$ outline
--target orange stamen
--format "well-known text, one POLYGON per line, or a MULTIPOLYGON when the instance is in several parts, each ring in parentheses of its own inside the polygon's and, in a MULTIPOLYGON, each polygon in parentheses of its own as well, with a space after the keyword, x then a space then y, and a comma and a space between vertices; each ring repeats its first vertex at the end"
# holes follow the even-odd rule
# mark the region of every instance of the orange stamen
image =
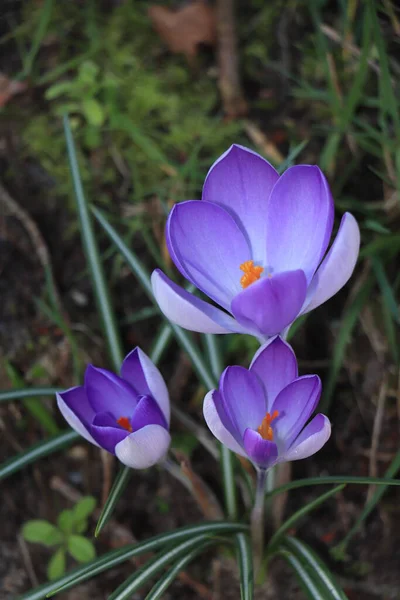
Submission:
POLYGON ((279 413, 276 409, 271 416, 270 412, 266 414, 257 430, 263 439, 270 441, 273 441, 273 430, 271 426, 272 421, 276 419, 279 415, 279 413))
POLYGON ((247 288, 251 284, 260 279, 261 274, 264 270, 264 268, 260 266, 255 266, 253 259, 245 262, 240 265, 240 269, 245 273, 241 278, 240 282, 243 288, 247 288))
POLYGON ((123 428, 129 432, 132 432, 133 430, 129 419, 128 418, 128 417, 121 416, 117 421, 118 425, 119 425, 123 428))

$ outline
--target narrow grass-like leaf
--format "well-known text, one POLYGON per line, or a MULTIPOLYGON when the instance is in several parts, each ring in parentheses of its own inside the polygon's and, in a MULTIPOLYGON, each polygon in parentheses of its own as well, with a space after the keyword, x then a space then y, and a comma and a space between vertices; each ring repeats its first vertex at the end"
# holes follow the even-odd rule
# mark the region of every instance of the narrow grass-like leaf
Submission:
POLYGON ((44 397, 53 396, 57 393, 64 391, 64 388, 42 387, 35 388, 34 386, 29 388, 24 388, 0 391, 0 403, 5 402, 16 400, 21 400, 26 397, 44 397))
POLYGON ((24 60, 24 67, 21 75, 21 79, 28 77, 31 73, 34 61, 46 34, 50 21, 54 3, 53 0, 45 0, 41 10, 38 26, 33 36, 32 44, 30 49, 24 60))
POLYGON ((375 275, 383 297, 383 299, 396 323, 400 325, 400 313, 395 295, 384 270, 382 263, 377 257, 372 257, 371 261, 375 275))
POLYGON ((97 523, 95 531, 95 537, 98 537, 101 531, 107 523, 113 512, 118 501, 126 487, 133 472, 132 469, 126 466, 121 466, 120 470, 114 482, 109 494, 97 523))
POLYGON ((338 376, 344 360, 346 347, 349 341, 362 309, 369 298, 374 281, 370 277, 362 286, 341 320, 341 324, 334 347, 332 361, 328 379, 325 385, 325 389, 320 408, 321 412, 328 413, 337 381, 338 376))
POLYGON ((0 467, 0 480, 4 479, 18 471, 20 469, 42 458, 60 450, 77 440, 80 436, 73 430, 69 430, 65 432, 52 437, 44 441, 38 443, 32 446, 28 449, 14 456, 5 462, 0 467))
POLYGON ((110 356, 114 369, 119 371, 123 357, 122 347, 119 335, 114 312, 111 302, 102 264, 99 253, 89 212, 82 185, 73 138, 69 123, 68 117, 64 116, 64 129, 69 159, 71 174, 73 181, 83 244, 99 312, 102 322, 110 356))
POLYGON ((332 489, 310 502, 304 505, 282 524, 280 528, 274 533, 269 542, 267 548, 267 554, 273 553, 285 533, 300 519, 319 506, 344 488, 346 484, 341 484, 332 489))
POLYGON ((150 560, 142 567, 124 582, 109 596, 109 600, 126 600, 131 599, 133 594, 145 584, 149 580, 153 578, 165 567, 169 564, 185 556, 204 542, 209 540, 207 535, 198 535, 175 546, 160 552, 157 556, 150 560))
POLYGON ((249 536, 243 532, 235 535, 234 539, 236 547, 237 562, 239 567, 240 583, 241 600, 253 600, 254 594, 254 584, 253 561, 252 549, 249 536))
POLYGON ((287 535, 280 548, 284 551, 283 556, 289 563, 295 571, 299 579, 310 598, 314 600, 347 600, 347 597, 327 567, 308 545, 296 538, 287 535))
POLYGON ((163 597, 163 595, 174 580, 184 568, 206 549, 215 544, 215 541, 207 541, 188 553, 177 561, 162 577, 160 577, 156 584, 145 598, 145 600, 157 600, 163 597))
POLYGON ((266 500, 268 500, 274 496, 284 492, 303 487, 318 485, 341 484, 350 485, 376 485, 385 486, 389 485, 400 486, 400 479, 390 479, 388 478, 394 476, 387 474, 388 479, 384 478, 353 476, 332 476, 309 478, 294 480, 281 486, 277 487, 266 494, 266 500))
POLYGON ((156 551, 163 547, 178 543, 197 535, 206 534, 210 536, 230 535, 248 531, 248 526, 244 524, 227 522, 208 522, 180 528, 173 531, 159 535, 140 543, 127 545, 122 548, 113 550, 94 560, 73 570, 54 582, 44 584, 33 590, 27 592, 18 600, 43 600, 46 596, 50 597, 60 592, 65 591, 90 579, 109 569, 113 568, 134 557, 150 552, 156 551))
MULTIPOLYGON (((354 535, 362 525, 362 524, 381 499, 383 495, 387 490, 387 479, 396 476, 400 469, 400 451, 397 453, 385 474, 385 478, 380 480, 382 484, 377 489, 369 501, 365 506, 360 515, 345 537, 340 544, 333 549, 333 554, 337 557, 345 555, 346 549, 350 541, 354 535)), ((398 484, 400 485, 400 480, 398 480, 398 484)))

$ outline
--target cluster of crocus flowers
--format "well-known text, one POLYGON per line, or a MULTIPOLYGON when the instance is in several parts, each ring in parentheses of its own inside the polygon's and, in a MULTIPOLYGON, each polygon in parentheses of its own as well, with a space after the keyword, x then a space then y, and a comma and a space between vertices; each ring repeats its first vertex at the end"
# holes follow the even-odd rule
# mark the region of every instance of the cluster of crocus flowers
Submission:
POLYGON ((332 296, 349 280, 357 260, 360 239, 358 226, 353 216, 347 212, 343 217, 338 233, 330 249, 326 255, 333 228, 334 205, 327 181, 318 166, 300 165, 289 168, 280 176, 265 159, 248 149, 234 145, 213 164, 206 178, 201 201, 191 200, 177 204, 170 213, 166 228, 166 239, 171 258, 182 275, 213 301, 217 306, 204 301, 178 286, 158 269, 152 275, 153 292, 160 307, 169 320, 189 330, 206 333, 247 333, 255 336, 262 342, 277 334, 284 334, 296 318, 320 305, 332 296))
POLYGON ((115 455, 124 465, 138 469, 148 468, 163 459, 170 444, 169 424, 170 418, 169 395, 164 381, 159 371, 143 351, 136 347, 124 360, 121 369, 121 377, 105 369, 96 368, 90 365, 86 369, 84 385, 75 387, 57 395, 59 409, 70 426, 90 442, 115 455))

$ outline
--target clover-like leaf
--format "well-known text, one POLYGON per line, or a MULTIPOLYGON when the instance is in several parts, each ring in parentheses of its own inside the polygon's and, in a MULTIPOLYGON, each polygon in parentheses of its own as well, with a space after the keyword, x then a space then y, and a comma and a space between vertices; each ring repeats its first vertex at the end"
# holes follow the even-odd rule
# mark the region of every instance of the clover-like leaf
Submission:
POLYGON ((40 543, 46 546, 54 546, 61 543, 64 538, 62 533, 59 529, 49 522, 45 520, 30 520, 23 525, 22 532, 24 539, 29 542, 40 543))
POLYGON ((47 567, 47 576, 49 580, 53 580, 63 575, 65 571, 66 561, 65 551, 63 548, 59 548, 53 555, 50 560, 47 567))
POLYGON ((96 555, 96 551, 94 546, 92 542, 88 539, 80 535, 71 535, 68 539, 67 546, 68 544, 68 550, 72 557, 76 559, 79 562, 87 562, 93 559, 96 555))

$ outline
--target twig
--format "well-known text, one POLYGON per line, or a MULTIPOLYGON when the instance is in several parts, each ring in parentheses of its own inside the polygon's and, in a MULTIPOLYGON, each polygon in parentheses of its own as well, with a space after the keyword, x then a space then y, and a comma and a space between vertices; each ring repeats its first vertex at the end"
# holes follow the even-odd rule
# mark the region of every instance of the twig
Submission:
MULTIPOLYGON (((388 384, 386 374, 382 381, 378 397, 372 435, 370 459, 369 464, 369 477, 377 477, 378 473, 377 468, 377 453, 378 449, 380 432, 381 432, 388 384)), ((369 486, 366 502, 367 504, 375 491, 375 486, 369 486)))
POLYGON ((277 165, 283 162, 284 156, 280 152, 274 143, 270 141, 267 137, 264 132, 262 132, 256 124, 251 121, 247 120, 244 123, 244 128, 247 134, 254 144, 277 165))
POLYGON ((236 30, 235 23, 234 0, 217 0, 216 5, 218 45, 219 85, 224 111, 228 119, 233 119, 245 115, 248 110, 247 104, 244 98, 240 81, 238 64, 236 30))
POLYGON ((26 570, 30 580, 32 587, 37 587, 39 584, 34 568, 27 544, 22 536, 18 534, 17 537, 18 545, 19 545, 24 562, 26 570))

